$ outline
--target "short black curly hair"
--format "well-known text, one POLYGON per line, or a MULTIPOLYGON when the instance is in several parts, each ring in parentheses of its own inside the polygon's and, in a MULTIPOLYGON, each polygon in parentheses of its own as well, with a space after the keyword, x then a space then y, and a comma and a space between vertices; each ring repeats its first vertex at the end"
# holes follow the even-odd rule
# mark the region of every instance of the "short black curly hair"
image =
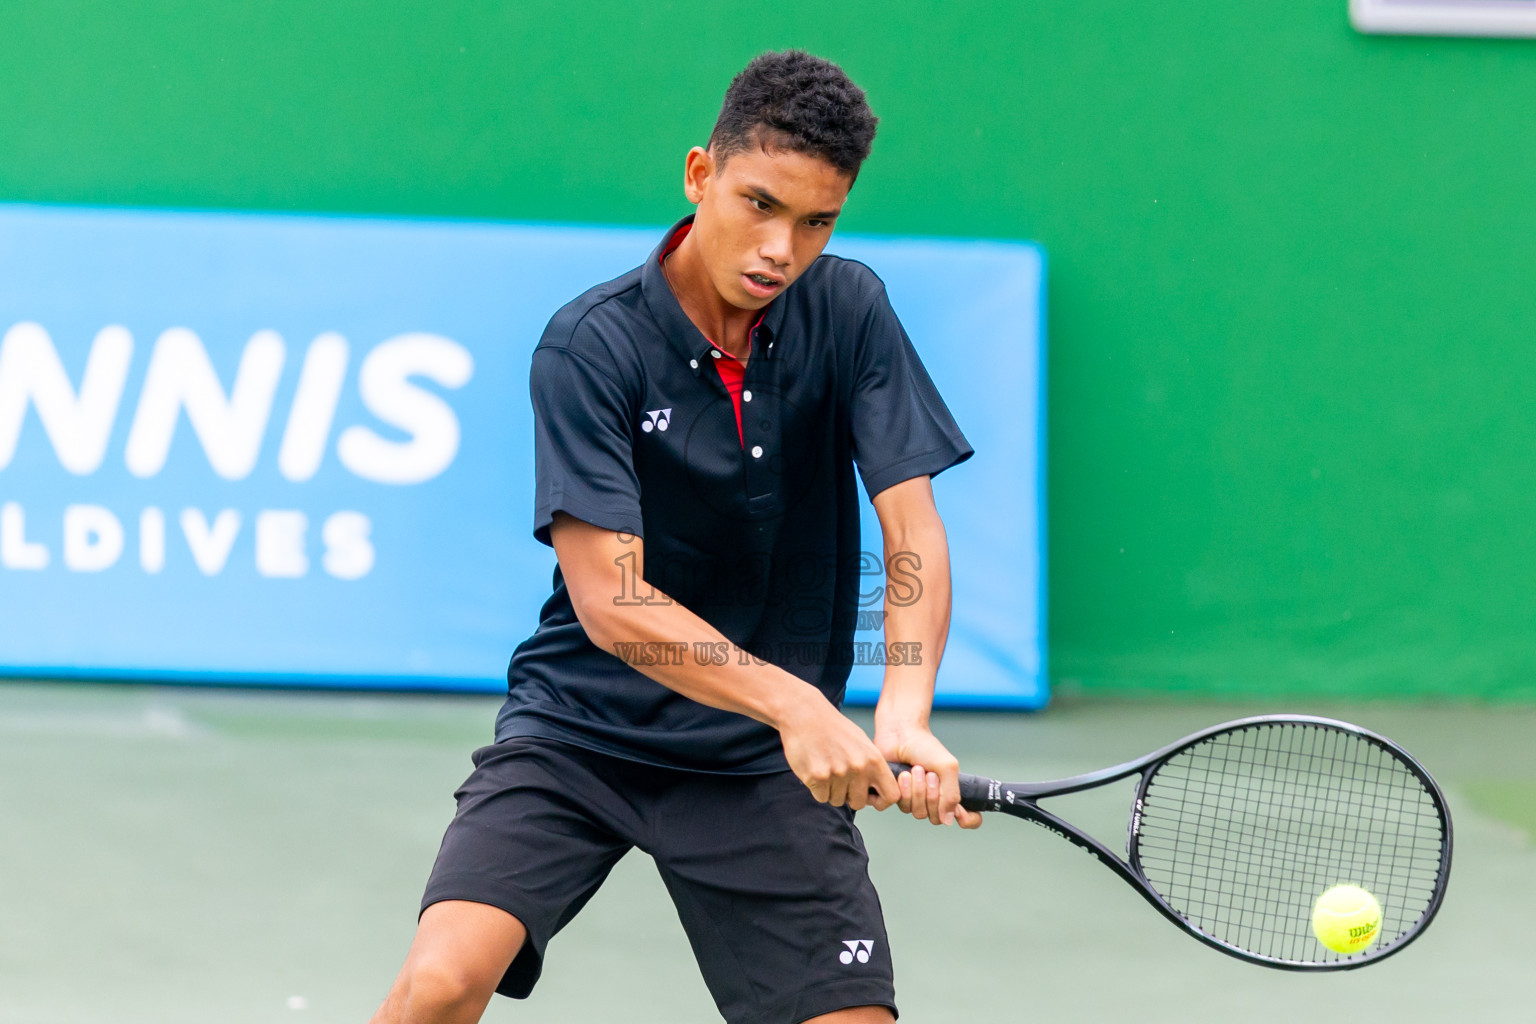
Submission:
POLYGON ((862 89, 855 85, 838 65, 803 51, 793 49, 757 55, 730 83, 710 139, 710 149, 721 160, 755 146, 786 149, 824 159, 854 179, 870 151, 878 123, 862 89))

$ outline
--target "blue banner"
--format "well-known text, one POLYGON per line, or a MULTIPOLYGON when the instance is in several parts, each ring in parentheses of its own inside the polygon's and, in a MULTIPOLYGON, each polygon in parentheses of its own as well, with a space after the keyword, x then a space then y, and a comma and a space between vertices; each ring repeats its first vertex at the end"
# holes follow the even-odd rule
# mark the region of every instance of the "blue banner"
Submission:
MULTIPOLYGON (((533 464, 527 380, 530 354, 553 310, 589 287, 638 265, 662 230, 0 206, 0 674, 340 686, 501 690, 511 649, 532 630, 549 591, 554 554, 531 538, 533 464)), ((1043 672, 1042 255, 1026 244, 837 237, 832 250, 874 267, 977 456, 934 481, 952 547, 955 595, 952 631, 939 680, 941 704, 1038 707, 1047 699, 1043 672)), ((860 647, 849 699, 871 703, 880 687, 879 648, 860 647)), ((860 644, 878 645, 878 603, 861 618, 860 644)), ((866 501, 864 548, 880 553, 879 525, 866 501)))

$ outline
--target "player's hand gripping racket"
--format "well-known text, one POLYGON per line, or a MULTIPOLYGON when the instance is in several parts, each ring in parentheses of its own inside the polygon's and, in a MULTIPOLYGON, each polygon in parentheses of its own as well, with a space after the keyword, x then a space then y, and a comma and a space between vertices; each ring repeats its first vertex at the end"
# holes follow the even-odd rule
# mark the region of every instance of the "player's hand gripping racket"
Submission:
POLYGON ((1132 762, 1077 777, 1042 783, 1011 783, 961 774, 962 806, 977 811, 1000 812, 1035 822, 1090 852, 1143 895, 1165 917, 1204 943, 1245 961, 1291 970, 1343 970, 1375 962, 1400 950, 1426 928, 1440 907, 1451 863, 1452 826, 1443 795, 1429 773, 1392 741, 1342 721, 1282 714, 1245 719, 1210 728, 1132 762), (1038 804, 1039 799, 1082 791, 1139 775, 1131 809, 1125 858, 1038 804), (1381 924, 1359 952, 1339 953, 1325 947, 1314 932, 1312 914, 1319 896, 1338 885, 1361 886, 1379 901, 1381 924))

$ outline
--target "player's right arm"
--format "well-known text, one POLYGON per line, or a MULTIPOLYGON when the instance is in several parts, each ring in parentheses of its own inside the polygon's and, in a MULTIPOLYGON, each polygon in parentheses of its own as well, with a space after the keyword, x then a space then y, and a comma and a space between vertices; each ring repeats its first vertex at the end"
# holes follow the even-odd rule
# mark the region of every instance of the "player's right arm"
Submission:
POLYGON ((681 644, 691 654, 678 659, 644 659, 680 662, 668 664, 633 664, 637 671, 698 703, 748 716, 779 731, 789 765, 819 802, 882 810, 898 800, 900 792, 883 756, 863 730, 835 708, 818 689, 779 666, 749 658, 705 620, 676 601, 660 599, 640 605, 625 601, 626 573, 643 575, 645 545, 639 536, 604 529, 558 511, 551 524, 550 535, 576 615, 594 645, 619 657, 629 644, 681 644), (724 666, 691 657, 696 644, 724 644, 729 655, 724 666))

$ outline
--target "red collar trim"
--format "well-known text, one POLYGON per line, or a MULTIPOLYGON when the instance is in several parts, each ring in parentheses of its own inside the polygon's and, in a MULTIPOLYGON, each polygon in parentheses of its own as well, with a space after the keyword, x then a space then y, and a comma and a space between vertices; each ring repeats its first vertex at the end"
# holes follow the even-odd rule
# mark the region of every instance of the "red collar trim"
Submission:
POLYGON ((663 263, 680 245, 691 229, 692 225, 691 221, 679 226, 665 244, 658 259, 658 263, 663 263))

